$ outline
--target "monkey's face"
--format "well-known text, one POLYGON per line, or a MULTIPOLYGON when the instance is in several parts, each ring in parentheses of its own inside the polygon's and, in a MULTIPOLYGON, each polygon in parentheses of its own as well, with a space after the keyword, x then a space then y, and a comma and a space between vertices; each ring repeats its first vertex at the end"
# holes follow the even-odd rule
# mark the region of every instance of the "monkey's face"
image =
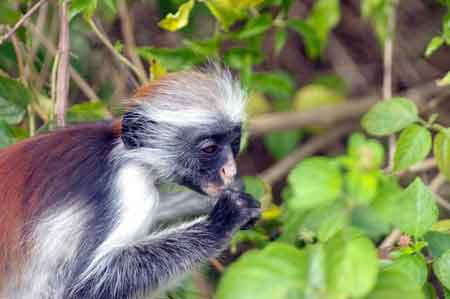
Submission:
POLYGON ((183 168, 178 173, 178 182, 196 191, 212 196, 216 196, 232 184, 237 174, 236 164, 235 160, 240 148, 241 132, 241 125, 224 125, 220 128, 208 128, 196 134, 185 135, 184 139, 187 140, 187 150, 184 155, 180 155, 177 164, 183 168))

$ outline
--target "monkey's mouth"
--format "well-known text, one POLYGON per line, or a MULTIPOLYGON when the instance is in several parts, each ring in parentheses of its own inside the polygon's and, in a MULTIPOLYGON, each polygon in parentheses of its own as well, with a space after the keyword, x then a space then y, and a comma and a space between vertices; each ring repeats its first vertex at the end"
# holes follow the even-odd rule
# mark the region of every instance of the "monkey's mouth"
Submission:
POLYGON ((203 192, 204 192, 208 195, 214 197, 216 197, 222 193, 229 185, 230 184, 221 184, 205 183, 207 184, 202 184, 201 188, 203 192))

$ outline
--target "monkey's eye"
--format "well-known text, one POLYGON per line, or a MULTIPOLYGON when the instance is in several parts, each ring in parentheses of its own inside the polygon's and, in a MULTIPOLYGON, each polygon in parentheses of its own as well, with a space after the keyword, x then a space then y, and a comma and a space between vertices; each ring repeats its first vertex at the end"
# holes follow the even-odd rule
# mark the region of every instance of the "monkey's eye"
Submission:
POLYGON ((241 139, 240 135, 239 137, 235 138, 232 143, 232 146, 239 147, 240 145, 241 139))
POLYGON ((212 154, 216 152, 218 148, 218 146, 214 144, 209 144, 211 145, 204 146, 201 150, 204 152, 208 154, 212 154))

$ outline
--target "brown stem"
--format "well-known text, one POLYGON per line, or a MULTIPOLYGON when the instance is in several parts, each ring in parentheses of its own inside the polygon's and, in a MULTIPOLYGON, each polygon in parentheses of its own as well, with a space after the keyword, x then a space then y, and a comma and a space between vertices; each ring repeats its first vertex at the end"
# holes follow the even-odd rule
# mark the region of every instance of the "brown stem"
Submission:
POLYGON ((69 84, 69 66, 70 44, 69 35, 68 10, 68 4, 66 0, 60 4, 59 10, 60 16, 60 27, 58 51, 59 55, 59 60, 57 72, 56 91, 56 105, 55 109, 57 124, 59 126, 65 126, 65 115, 67 108, 68 104, 69 84))

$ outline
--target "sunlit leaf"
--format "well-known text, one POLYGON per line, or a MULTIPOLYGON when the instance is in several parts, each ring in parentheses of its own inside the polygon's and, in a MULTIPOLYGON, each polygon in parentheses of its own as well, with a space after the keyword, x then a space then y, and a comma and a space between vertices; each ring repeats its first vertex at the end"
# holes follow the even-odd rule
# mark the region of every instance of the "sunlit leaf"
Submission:
POLYGON ((295 91, 295 81, 290 74, 285 72, 279 71, 272 72, 262 72, 254 73, 252 77, 252 88, 260 92, 265 93, 277 99, 290 99, 295 91))
POLYGON ((398 142, 396 146, 394 158, 394 170, 397 171, 403 170, 421 161, 426 158, 430 151, 432 146, 432 140, 431 133, 425 128, 415 124, 410 125, 410 126, 403 130, 399 137, 398 142))
POLYGON ((105 105, 101 102, 84 102, 86 103, 77 104, 70 107, 67 112, 67 121, 72 122, 93 121, 105 119, 110 115, 105 105))
POLYGON ((243 28, 239 31, 235 33, 236 38, 241 39, 243 39, 250 38, 263 33, 269 29, 271 27, 272 23, 272 19, 271 15, 267 14, 261 14, 261 15, 255 18, 253 18, 249 19, 243 28))
POLYGON ((161 77, 167 73, 166 69, 159 62, 159 61, 155 59, 151 59, 150 64, 150 78, 151 80, 155 80, 161 77))
POLYGON ((450 129, 446 129, 441 131, 435 136, 434 141, 433 150, 434 156, 436 160, 437 165, 441 173, 445 175, 450 180, 450 129))
POLYGON ((98 4, 98 0, 73 0, 70 2, 69 11, 69 19, 71 19, 81 13, 82 14, 87 18, 91 18, 93 15, 96 9, 98 4))
POLYGON ((321 51, 321 47, 320 40, 315 30, 308 24, 304 21, 299 19, 291 19, 286 22, 288 27, 292 29, 301 35, 305 44, 306 53, 309 58, 314 59, 319 58, 321 51))
POLYGON ((425 51, 425 56, 428 57, 430 56, 441 47, 444 43, 445 42, 443 38, 439 36, 436 36, 430 41, 425 51))
POLYGON ((186 48, 162 48, 144 47, 140 47, 136 49, 140 56, 149 61, 155 59, 168 71, 175 71, 185 69, 189 69, 193 66, 206 60, 207 58, 203 56, 199 55, 195 53, 190 49, 186 48))
POLYGON ((406 275, 413 281, 415 285, 422 286, 424 285, 427 279, 428 275, 428 270, 426 261, 423 255, 419 254, 412 255, 402 255, 399 257, 394 259, 391 264, 384 268, 384 270, 391 271, 402 272, 406 275))
POLYGON ((174 14, 170 13, 162 20, 158 23, 159 27, 160 27, 166 30, 174 32, 184 27, 188 24, 189 18, 190 13, 194 5, 195 1, 194 0, 190 0, 179 6, 178 11, 174 14))
POLYGON ((418 120, 418 111, 415 103, 405 98, 395 97, 389 100, 379 102, 369 109, 362 119, 362 125, 370 134, 378 136, 385 136, 397 132, 418 120))
POLYGON ((443 86, 450 85, 450 70, 445 76, 437 81, 437 85, 439 86, 443 86))
POLYGON ((288 32, 283 28, 278 28, 275 34, 274 50, 276 55, 279 55, 282 50, 284 47, 287 40, 288 34, 288 32))
POLYGON ((392 270, 386 270, 380 272, 375 287, 368 296, 364 297, 364 299, 397 299, 401 298, 416 299, 425 299, 424 295, 421 289, 421 286, 416 284, 414 280, 408 275, 403 272, 392 270))

